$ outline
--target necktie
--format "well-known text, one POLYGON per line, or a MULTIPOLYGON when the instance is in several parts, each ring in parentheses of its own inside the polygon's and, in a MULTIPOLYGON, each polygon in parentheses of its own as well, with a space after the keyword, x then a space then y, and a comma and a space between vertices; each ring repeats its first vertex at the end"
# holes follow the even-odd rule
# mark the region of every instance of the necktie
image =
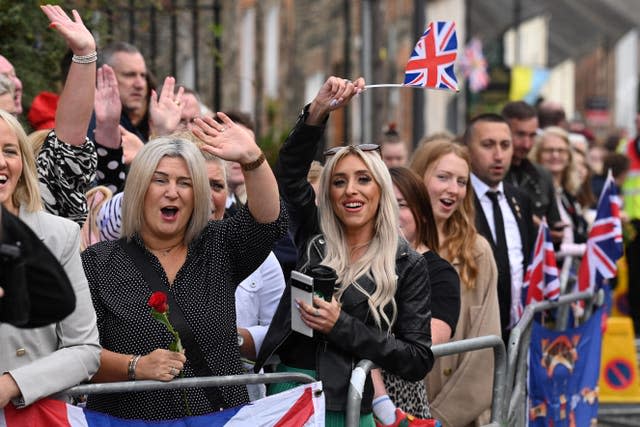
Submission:
POLYGON ((490 198, 493 208, 493 215, 495 235, 495 251, 494 255, 498 270, 498 294, 500 310, 501 323, 504 337, 510 322, 511 294, 511 278, 510 265, 504 225, 504 221, 498 199, 499 192, 495 191, 489 191, 485 194, 490 198))

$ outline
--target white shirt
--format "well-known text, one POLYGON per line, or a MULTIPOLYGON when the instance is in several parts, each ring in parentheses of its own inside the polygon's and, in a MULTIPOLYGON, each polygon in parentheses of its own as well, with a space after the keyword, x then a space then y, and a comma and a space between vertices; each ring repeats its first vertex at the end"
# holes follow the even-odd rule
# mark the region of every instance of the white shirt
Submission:
MULTIPOLYGON (((239 284, 235 293, 236 319, 238 327, 247 329, 254 341, 256 352, 258 354, 285 287, 284 276, 280 264, 272 251, 264 262, 250 275, 239 284)), ((247 388, 251 402, 266 396, 266 387, 262 384, 248 384, 247 388)), ((253 374, 252 365, 244 363, 246 371, 253 374)))
POLYGON ((230 192, 227 197, 225 207, 227 209, 231 207, 236 201, 236 198, 234 194, 230 192))
POLYGON ((511 294, 510 327, 513 327, 519 318, 519 314, 521 305, 521 292, 523 284, 524 272, 523 262, 524 258, 522 240, 519 229, 518 224, 504 193, 504 187, 501 181, 495 188, 491 188, 472 173, 471 178, 472 185, 482 207, 486 219, 492 234, 494 242, 496 241, 496 234, 493 216, 493 205, 491 199, 485 194, 489 191, 498 191, 498 200, 504 222, 504 226, 510 266, 511 280, 511 294))
POLYGON ((262 344, 285 287, 285 282, 283 272, 275 255, 271 252, 261 266, 239 284, 235 291, 236 303, 236 316, 237 326, 248 330, 254 341, 257 355, 262 344))

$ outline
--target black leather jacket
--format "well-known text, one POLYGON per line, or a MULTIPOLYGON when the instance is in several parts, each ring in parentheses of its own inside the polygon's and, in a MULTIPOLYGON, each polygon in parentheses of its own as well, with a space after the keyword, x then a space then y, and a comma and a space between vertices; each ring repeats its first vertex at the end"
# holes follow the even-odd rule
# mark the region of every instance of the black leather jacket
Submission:
MULTIPOLYGON (((403 239, 399 238, 396 260, 396 270, 398 278, 395 299, 397 306, 397 318, 390 332, 379 329, 371 315, 367 297, 352 286, 346 289, 341 300, 342 309, 338 320, 325 340, 315 339, 315 368, 318 379, 323 381, 326 409, 332 411, 345 411, 351 371, 361 359, 369 359, 383 369, 411 381, 422 380, 432 367, 434 360, 430 347, 431 343, 430 320, 430 287, 426 262, 422 256, 413 251, 403 239)), ((306 175, 323 132, 325 128, 305 125, 303 115, 282 147, 276 168, 279 187, 290 214, 290 228, 300 255, 297 267, 304 271, 306 266, 320 263, 324 253, 325 241, 319 234, 319 225, 314 192, 306 180, 306 175)), ((279 350, 286 341, 295 337, 291 330, 290 286, 287 286, 263 343, 255 365, 256 373, 268 358, 279 350)), ((373 389, 370 377, 366 381, 361 410, 364 414, 371 412, 373 389)), ((357 283, 370 293, 375 289, 375 284, 370 278, 362 276, 357 283)), ((390 306, 384 309, 390 315, 390 306)))

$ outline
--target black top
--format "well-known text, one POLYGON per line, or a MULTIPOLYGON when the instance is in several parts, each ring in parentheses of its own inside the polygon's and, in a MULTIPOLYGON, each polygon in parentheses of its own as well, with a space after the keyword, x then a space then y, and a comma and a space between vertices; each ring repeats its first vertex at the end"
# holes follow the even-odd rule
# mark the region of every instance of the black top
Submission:
MULTIPOLYGON (((273 223, 262 224, 255 221, 246 207, 232 218, 220 221, 210 221, 201 234, 189 245, 186 260, 170 287, 165 273, 157 258, 145 248, 138 234, 132 240, 141 246, 154 270, 158 273, 182 310, 185 318, 206 358, 207 364, 215 376, 244 374, 237 343, 235 292, 237 285, 247 276, 257 269, 268 255, 274 242, 284 234, 286 227, 286 212, 281 208, 280 218, 273 223)), ((151 290, 129 256, 117 241, 105 241, 92 246, 83 252, 82 259, 96 313, 101 345, 108 350, 124 354, 147 354, 158 348, 167 348, 173 338, 163 325, 152 318, 147 303, 151 290)), ((186 415, 180 389, 144 392, 90 395, 87 408, 122 418, 151 420, 180 418, 186 415)), ((188 389, 187 394, 193 415, 208 413, 220 408, 212 408, 201 389, 188 389)), ((245 386, 220 387, 227 407, 233 407, 249 401, 245 386)), ((183 372, 185 377, 194 377, 193 371, 187 359, 183 372)))
POLYGON ((448 324, 451 329, 451 338, 454 335, 460 311, 460 282, 458 274, 452 265, 433 251, 428 251, 422 254, 427 262, 431 287, 431 308, 432 318, 436 318, 448 324))
MULTIPOLYGON (((101 144, 101 142, 95 139, 96 116, 93 112, 88 126, 87 137, 96 143, 96 149, 98 156, 98 161, 96 175, 96 185, 104 185, 114 193, 123 191, 128 169, 128 165, 123 164, 123 149, 121 145, 116 148, 110 148, 101 144)), ((128 131, 133 133, 144 143, 148 142, 150 134, 148 112, 137 126, 133 125, 126 112, 123 107, 119 124, 128 131)))
POLYGON ((519 188, 529 197, 533 214, 540 218, 546 217, 548 224, 552 225, 561 221, 560 215, 556 201, 553 179, 549 171, 543 167, 524 158, 519 165, 512 164, 508 173, 504 179, 504 181, 519 188))

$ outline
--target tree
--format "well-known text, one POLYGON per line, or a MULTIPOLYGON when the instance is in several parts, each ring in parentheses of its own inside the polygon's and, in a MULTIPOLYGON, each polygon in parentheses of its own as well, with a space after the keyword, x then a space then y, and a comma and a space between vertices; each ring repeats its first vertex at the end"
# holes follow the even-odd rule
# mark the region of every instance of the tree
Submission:
MULTIPOLYGON (((0 0, 0 54, 7 58, 14 66, 16 73, 23 83, 23 104, 27 109, 36 94, 43 90, 58 91, 60 79, 60 62, 66 51, 65 43, 59 35, 55 34, 54 30, 48 28, 48 20, 39 7, 40 2, 36 0, 25 0, 18 2, 11 0, 0 0)), ((47 3, 60 4, 60 1, 52 0, 47 3)))

